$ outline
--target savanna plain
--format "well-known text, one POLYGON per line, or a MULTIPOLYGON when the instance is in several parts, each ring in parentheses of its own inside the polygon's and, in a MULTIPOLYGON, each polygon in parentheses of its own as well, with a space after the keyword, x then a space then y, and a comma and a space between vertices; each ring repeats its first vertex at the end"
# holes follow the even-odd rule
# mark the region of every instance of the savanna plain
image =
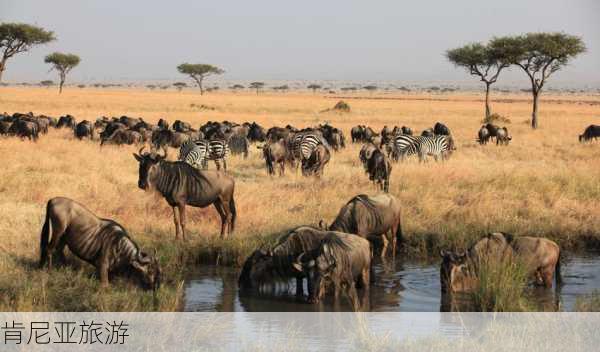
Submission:
MULTIPOLYGON (((539 130, 530 129, 530 95, 494 93, 493 111, 511 119, 506 125, 513 137, 509 146, 479 145, 475 139, 484 114, 483 96, 476 93, 431 94, 421 93, 327 96, 309 93, 212 93, 201 96, 198 91, 154 91, 138 89, 67 89, 60 95, 53 89, 0 87, 0 111, 42 114, 57 117, 67 114, 92 121, 101 116, 139 116, 154 124, 161 118, 186 120, 195 128, 208 121, 257 122, 264 127, 292 125, 301 128, 326 122, 345 131, 347 147, 333 155, 321 178, 303 177, 300 171, 287 168, 284 177, 268 177, 260 150, 253 144, 248 159, 233 155, 228 162, 228 171, 236 179, 235 194, 238 217, 235 234, 226 239, 219 239, 220 220, 214 208, 188 209, 187 242, 175 240, 172 210, 160 196, 137 188, 138 164, 133 157, 139 146, 102 146, 96 141, 74 139, 73 131, 52 129, 36 143, 14 137, 0 137, 0 311, 174 311, 182 309, 185 273, 199 263, 239 266, 250 252, 296 226, 330 222, 349 199, 360 193, 375 194, 379 190, 369 181, 357 156, 361 145, 350 143, 350 128, 363 123, 378 131, 384 126, 406 125, 418 132, 441 121, 451 129, 458 148, 447 162, 420 163, 415 159, 393 164, 389 191, 403 203, 402 225, 404 241, 400 256, 437 260, 439 248, 466 248, 486 232, 496 231, 551 238, 567 252, 600 249, 600 143, 579 144, 577 136, 600 117, 600 95, 547 94, 541 100, 539 130), (109 288, 101 289, 92 266, 70 256, 67 265, 49 272, 38 268, 40 232, 48 199, 63 195, 83 204, 99 216, 120 222, 143 249, 157 249, 162 267, 163 284, 157 292, 145 292, 121 277, 114 278, 109 288), (324 112, 342 98, 352 107, 349 113, 324 112)), ((169 159, 174 160, 179 152, 169 149, 169 159)))

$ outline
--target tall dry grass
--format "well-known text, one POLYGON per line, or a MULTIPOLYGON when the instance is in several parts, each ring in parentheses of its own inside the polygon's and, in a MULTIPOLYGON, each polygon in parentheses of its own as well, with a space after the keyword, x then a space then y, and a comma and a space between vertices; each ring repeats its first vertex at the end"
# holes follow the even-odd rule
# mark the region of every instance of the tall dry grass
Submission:
MULTIPOLYGON (((136 147, 99 147, 99 142, 75 141, 68 130, 52 130, 36 144, 12 138, 0 138, 0 212, 0 310, 177 310, 180 305, 182 272, 199 259, 235 264, 250 250, 294 226, 319 223, 320 218, 330 222, 346 201, 356 194, 377 192, 364 173, 357 157, 360 146, 354 144, 334 155, 321 179, 305 178, 290 169, 284 177, 268 177, 258 151, 254 146, 248 159, 233 157, 227 166, 236 181, 237 227, 233 239, 218 241, 218 216, 213 208, 191 209, 188 214, 189 243, 175 243, 171 208, 160 197, 137 188, 137 164, 132 155, 136 147), (133 289, 124 281, 112 287, 110 294, 96 294, 96 278, 88 278, 92 268, 86 264, 71 266, 49 274, 36 269, 39 237, 46 201, 55 196, 66 196, 81 202, 98 215, 114 219, 126 227, 143 247, 158 247, 168 280, 156 299, 147 293, 128 294, 133 289), (82 292, 86 295, 66 305, 62 300, 82 292), (67 294, 55 294, 64 286, 67 294)), ((291 124, 302 127, 327 121, 342 128, 350 140, 349 129, 360 122, 379 129, 385 125, 409 125, 417 132, 441 120, 452 129, 459 147, 449 162, 420 164, 415 160, 393 165, 390 191, 404 203, 403 224, 408 255, 434 255, 439 247, 465 247, 488 230, 551 237, 564 247, 597 246, 600 241, 600 206, 600 147, 597 143, 582 145, 577 142, 577 135, 600 114, 600 105, 583 104, 579 101, 600 101, 598 97, 559 97, 560 101, 541 103, 541 129, 532 132, 528 123, 530 105, 526 95, 509 96, 511 102, 494 104, 494 110, 514 121, 508 127, 514 137, 510 147, 480 146, 474 141, 482 116, 483 106, 480 95, 455 95, 431 98, 423 95, 405 95, 384 99, 347 99, 353 111, 347 114, 318 113, 336 104, 337 99, 304 94, 266 95, 217 93, 201 96, 195 92, 159 92, 136 90, 69 89, 59 96, 54 90, 30 88, 0 88, 0 111, 58 115, 70 113, 80 120, 94 120, 100 116, 140 116, 153 123, 162 117, 187 120, 195 127, 209 120, 255 121, 266 126, 291 124), (200 105, 212 106, 216 110, 199 110, 200 105)), ((170 150, 171 159, 177 151, 170 150)))

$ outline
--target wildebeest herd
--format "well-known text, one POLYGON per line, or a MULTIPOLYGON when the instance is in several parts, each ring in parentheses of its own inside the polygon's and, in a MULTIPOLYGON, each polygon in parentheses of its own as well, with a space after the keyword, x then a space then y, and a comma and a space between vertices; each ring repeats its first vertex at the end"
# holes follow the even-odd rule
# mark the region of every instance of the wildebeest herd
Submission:
MULTIPOLYGON (((163 118, 155 125, 138 118, 124 116, 111 118, 102 117, 93 122, 86 120, 78 122, 71 114, 56 118, 31 113, 7 115, 0 115, 0 134, 36 141, 50 127, 71 129, 76 139, 99 140, 101 146, 109 144, 136 144, 142 146, 134 156, 139 165, 138 184, 139 189, 157 191, 173 209, 176 238, 186 239, 186 205, 197 207, 214 206, 220 216, 222 238, 234 232, 237 214, 235 199, 235 180, 227 171, 227 158, 229 154, 247 157, 253 143, 262 154, 268 174, 284 175, 286 163, 293 169, 300 167, 303 175, 321 177, 333 154, 347 146, 343 131, 326 123, 314 127, 299 129, 292 126, 264 128, 255 122, 238 123, 210 121, 195 129, 188 123, 178 120, 171 125, 163 118), (168 147, 179 149, 178 161, 167 161, 168 147), (208 170, 208 163, 213 160, 217 170, 208 170)), ((372 256, 375 251, 383 258, 389 253, 393 258, 403 241, 400 200, 388 193, 392 164, 415 155, 423 163, 431 156, 437 161, 448 159, 457 148, 450 129, 439 121, 416 137, 408 126, 390 128, 386 125, 379 133, 365 125, 354 126, 350 132, 352 143, 362 143, 359 159, 370 179, 386 192, 373 196, 359 194, 342 206, 336 218, 328 225, 322 220, 318 226, 302 225, 287 232, 273 245, 257 249, 245 261, 238 281, 241 291, 265 293, 277 283, 286 283, 295 278, 297 296, 304 296, 303 279, 307 282, 307 302, 318 303, 331 288, 336 299, 342 292, 348 297, 354 309, 359 309, 358 289, 367 294, 372 277, 372 256)), ((40 266, 52 267, 54 262, 63 260, 63 249, 66 245, 77 256, 95 266, 103 286, 108 285, 110 272, 121 270, 137 275, 145 287, 156 289, 160 284, 160 268, 157 255, 143 252, 122 226, 111 220, 99 218, 80 204, 70 199, 58 197, 48 201, 40 242, 40 266)), ((517 237, 502 233, 489 233, 466 252, 442 251, 441 276, 442 290, 449 292, 473 290, 477 284, 477 268, 484 261, 513 258, 523 261, 534 283, 551 287, 553 275, 558 284, 560 280, 560 250, 554 242, 543 238, 517 237)), ((494 137, 497 145, 507 145, 513 139, 506 128, 487 123, 478 130, 477 141, 483 145, 494 137)), ((600 126, 590 125, 579 138, 580 142, 600 138, 600 126)))

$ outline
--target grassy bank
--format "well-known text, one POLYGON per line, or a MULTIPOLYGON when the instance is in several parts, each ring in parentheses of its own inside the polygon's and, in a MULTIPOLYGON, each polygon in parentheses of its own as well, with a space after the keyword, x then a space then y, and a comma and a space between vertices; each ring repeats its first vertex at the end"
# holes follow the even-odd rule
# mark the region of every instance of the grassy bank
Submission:
POLYGON ((600 312, 600 292, 597 291, 593 293, 577 299, 576 303, 575 310, 581 312, 600 312))
MULTIPOLYGON (((341 206, 356 194, 377 192, 363 172, 357 156, 360 146, 352 145, 333 156, 321 179, 305 178, 290 169, 284 177, 268 177, 255 146, 248 159, 233 157, 227 164, 235 179, 238 220, 234 237, 226 240, 218 240, 219 220, 214 208, 188 210, 188 243, 175 243, 172 211, 161 197, 137 189, 138 167, 132 155, 138 147, 99 147, 98 141, 75 141, 69 131, 52 130, 36 144, 12 138, 0 138, 1 169, 0 182, 0 310, 175 310, 180 309, 184 272, 200 261, 226 265, 239 264, 250 251, 295 226, 332 220, 341 206), (114 219, 128 229, 135 240, 144 248, 157 248, 163 266, 164 284, 156 296, 138 290, 126 280, 118 280, 107 292, 99 291, 91 266, 74 260, 65 268, 49 273, 37 269, 39 236, 47 200, 56 196, 70 197, 84 204, 99 216, 114 219)), ((510 130, 514 139, 509 147, 479 146, 474 140, 481 118, 482 103, 476 95, 448 95, 444 101, 423 100, 418 96, 408 95, 401 100, 349 100, 352 110, 349 114, 317 113, 334 105, 335 100, 313 95, 276 95, 214 94, 201 97, 195 92, 155 92, 136 90, 68 90, 60 96, 45 89, 0 88, 2 110, 41 113, 53 116, 70 113, 80 120, 94 120, 100 116, 141 116, 152 123, 163 117, 190 121, 195 128, 208 120, 256 121, 266 126, 291 124, 301 127, 328 121, 344 130, 348 138, 350 128, 358 123, 368 124, 379 130, 384 125, 409 125, 417 132, 442 120, 451 128, 459 148, 449 162, 421 164, 415 161, 393 165, 390 191, 403 202, 403 226, 407 256, 437 256, 438 248, 465 247, 488 231, 504 231, 522 235, 546 236, 556 241, 565 249, 600 247, 600 231, 597 220, 600 216, 600 156, 597 143, 580 145, 576 138, 600 111, 600 105, 542 102, 541 130, 532 131, 526 123, 530 107, 524 98, 494 105, 496 111, 511 118, 510 130), (206 113, 195 108, 199 103, 216 108, 206 113)), ((596 97, 568 97, 572 100, 600 100, 596 97)), ((178 153, 170 149, 170 159, 178 153)))

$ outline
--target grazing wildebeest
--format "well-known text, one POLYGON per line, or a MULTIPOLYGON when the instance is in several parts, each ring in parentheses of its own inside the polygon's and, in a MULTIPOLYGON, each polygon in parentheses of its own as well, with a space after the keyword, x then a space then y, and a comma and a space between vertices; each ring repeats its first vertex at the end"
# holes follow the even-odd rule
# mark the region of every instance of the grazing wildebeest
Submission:
POLYGON ((174 132, 171 130, 160 129, 153 132, 152 137, 152 143, 156 149, 168 146, 175 148, 180 148, 183 143, 184 143, 191 138, 188 134, 179 132, 174 132))
POLYGON ((100 145, 102 146, 105 144, 111 144, 120 145, 125 144, 129 145, 136 144, 142 144, 142 137, 140 133, 132 130, 117 129, 109 136, 105 138, 101 138, 101 142, 100 145))
POLYGON ((330 153, 329 148, 322 144, 318 144, 313 150, 309 158, 308 159, 302 158, 302 171, 303 175, 307 176, 313 174, 319 177, 323 175, 325 165, 329 162, 330 158, 330 153))
POLYGON ((474 290, 478 285, 478 273, 482 265, 495 266, 516 261, 521 264, 536 285, 543 285, 551 288, 553 275, 557 286, 561 283, 560 270, 560 248, 556 243, 546 238, 528 237, 517 237, 504 233, 490 233, 475 244, 466 252, 459 252, 439 251, 443 259, 441 266, 440 275, 442 292, 468 292, 474 290))
POLYGON ((13 134, 18 136, 22 139, 27 138, 36 142, 39 136, 39 130, 38 125, 34 122, 22 119, 16 119, 12 124, 9 129, 9 134, 13 134))
POLYGON ((0 134, 4 135, 9 133, 12 122, 6 121, 0 121, 0 134))
POLYGON ((250 141, 243 135, 238 134, 234 134, 229 138, 228 145, 232 155, 237 155, 241 154, 244 158, 248 158, 249 148, 250 141))
POLYGON ((288 159, 287 154, 287 150, 284 139, 280 139, 279 141, 275 142, 270 142, 262 146, 263 156, 265 160, 267 170, 270 175, 275 175, 274 165, 277 164, 279 165, 279 175, 283 177, 285 170, 285 163, 288 159))
POLYGON ((123 124, 128 128, 132 128, 141 121, 141 119, 128 117, 129 116, 122 116, 119 118, 119 122, 123 124))
POLYGON ((94 138, 94 127, 91 122, 87 120, 83 120, 77 124, 75 129, 74 131, 75 137, 81 140, 82 139, 86 137, 89 137, 92 141, 94 138))
POLYGON ((497 136, 497 132, 499 128, 500 127, 491 123, 487 123, 485 126, 489 133, 490 139, 498 137, 497 136))
POLYGON ((43 117, 38 117, 32 120, 32 121, 36 123, 38 126, 38 131, 41 133, 46 134, 48 133, 48 129, 50 124, 49 120, 43 117))
MULTIPOLYGON (((374 196, 370 196, 362 194, 354 197, 345 205, 341 208, 336 218, 328 228, 329 230, 355 234, 370 240, 377 240, 381 239, 382 245, 381 257, 385 256, 389 240, 392 242, 392 256, 395 257, 397 243, 402 241, 401 216, 401 208, 400 201, 395 197, 389 194, 381 194, 374 196)), ((326 227, 321 219, 320 227, 326 227)))
POLYGON ((368 295, 370 281, 371 259, 370 243, 366 240, 358 236, 345 233, 329 231, 321 243, 317 251, 306 252, 299 255, 293 266, 297 271, 306 275, 309 283, 309 303, 318 303, 324 296, 328 282, 334 285, 334 298, 337 300, 342 289, 350 301, 354 310, 359 310, 359 302, 356 287, 362 287, 368 295))
POLYGON ((372 143, 367 143, 362 146, 360 151, 359 152, 359 158, 362 163, 365 170, 366 171, 368 171, 368 162, 370 159, 372 155, 375 150, 378 150, 378 147, 372 143))
POLYGON ((451 134, 450 130, 447 126, 442 123, 438 122, 435 123, 433 130, 435 135, 446 135, 450 136, 451 134))
POLYGON ((49 200, 47 204, 45 220, 41 233, 40 250, 40 268, 48 262, 48 270, 52 269, 54 255, 64 259, 64 249, 65 245, 78 257, 96 267, 102 286, 106 287, 109 283, 109 273, 116 270, 123 269, 136 272, 147 287, 154 289, 160 288, 160 268, 156 255, 151 256, 140 250, 138 246, 129 236, 126 230, 120 225, 112 220, 99 218, 82 205, 68 198, 57 197, 49 200))
MULTIPOLYGON (((293 264, 298 256, 305 252, 316 251, 328 232, 324 231, 308 226, 300 226, 279 237, 275 245, 269 249, 260 249, 253 252, 246 260, 243 266, 238 280, 239 288, 243 290, 258 289, 265 289, 270 285, 280 282, 286 282, 292 279, 296 279, 296 296, 302 296, 304 292, 302 281, 305 276, 302 272, 299 272, 294 269, 293 264)), ((309 295, 313 292, 309 281, 307 286, 309 295)))
POLYGON ((385 155, 380 149, 376 149, 371 155, 367 163, 367 170, 369 174, 369 179, 380 186, 380 189, 386 192, 390 191, 389 190, 389 181, 392 169, 391 165, 388 159, 385 155))
POLYGON ((482 126, 478 132, 478 143, 482 145, 487 144, 490 138, 490 134, 488 130, 485 126, 482 126))
POLYGON ((506 127, 502 127, 497 130, 496 139, 496 144, 499 145, 503 144, 504 145, 508 145, 512 138, 506 127))
POLYGON ((594 124, 590 125, 584 130, 583 134, 579 135, 579 142, 587 142, 592 140, 597 140, 600 136, 600 126, 598 125, 592 125, 594 124))
POLYGON ((166 200, 173 210, 177 239, 181 233, 185 241, 185 205, 203 208, 213 204, 221 217, 221 238, 234 231, 236 216, 236 210, 234 198, 234 178, 220 171, 201 171, 196 169, 184 162, 172 162, 165 160, 167 153, 166 148, 162 156, 155 153, 143 153, 143 146, 138 153, 133 155, 139 163, 139 174, 138 187, 144 190, 156 189, 166 200))
POLYGON ((71 115, 66 115, 60 117, 56 126, 58 128, 66 127, 75 128, 76 124, 76 122, 75 118, 71 115))
POLYGON ((167 120, 162 118, 160 118, 157 125, 160 129, 164 129, 168 130, 169 128, 169 124, 167 120))

